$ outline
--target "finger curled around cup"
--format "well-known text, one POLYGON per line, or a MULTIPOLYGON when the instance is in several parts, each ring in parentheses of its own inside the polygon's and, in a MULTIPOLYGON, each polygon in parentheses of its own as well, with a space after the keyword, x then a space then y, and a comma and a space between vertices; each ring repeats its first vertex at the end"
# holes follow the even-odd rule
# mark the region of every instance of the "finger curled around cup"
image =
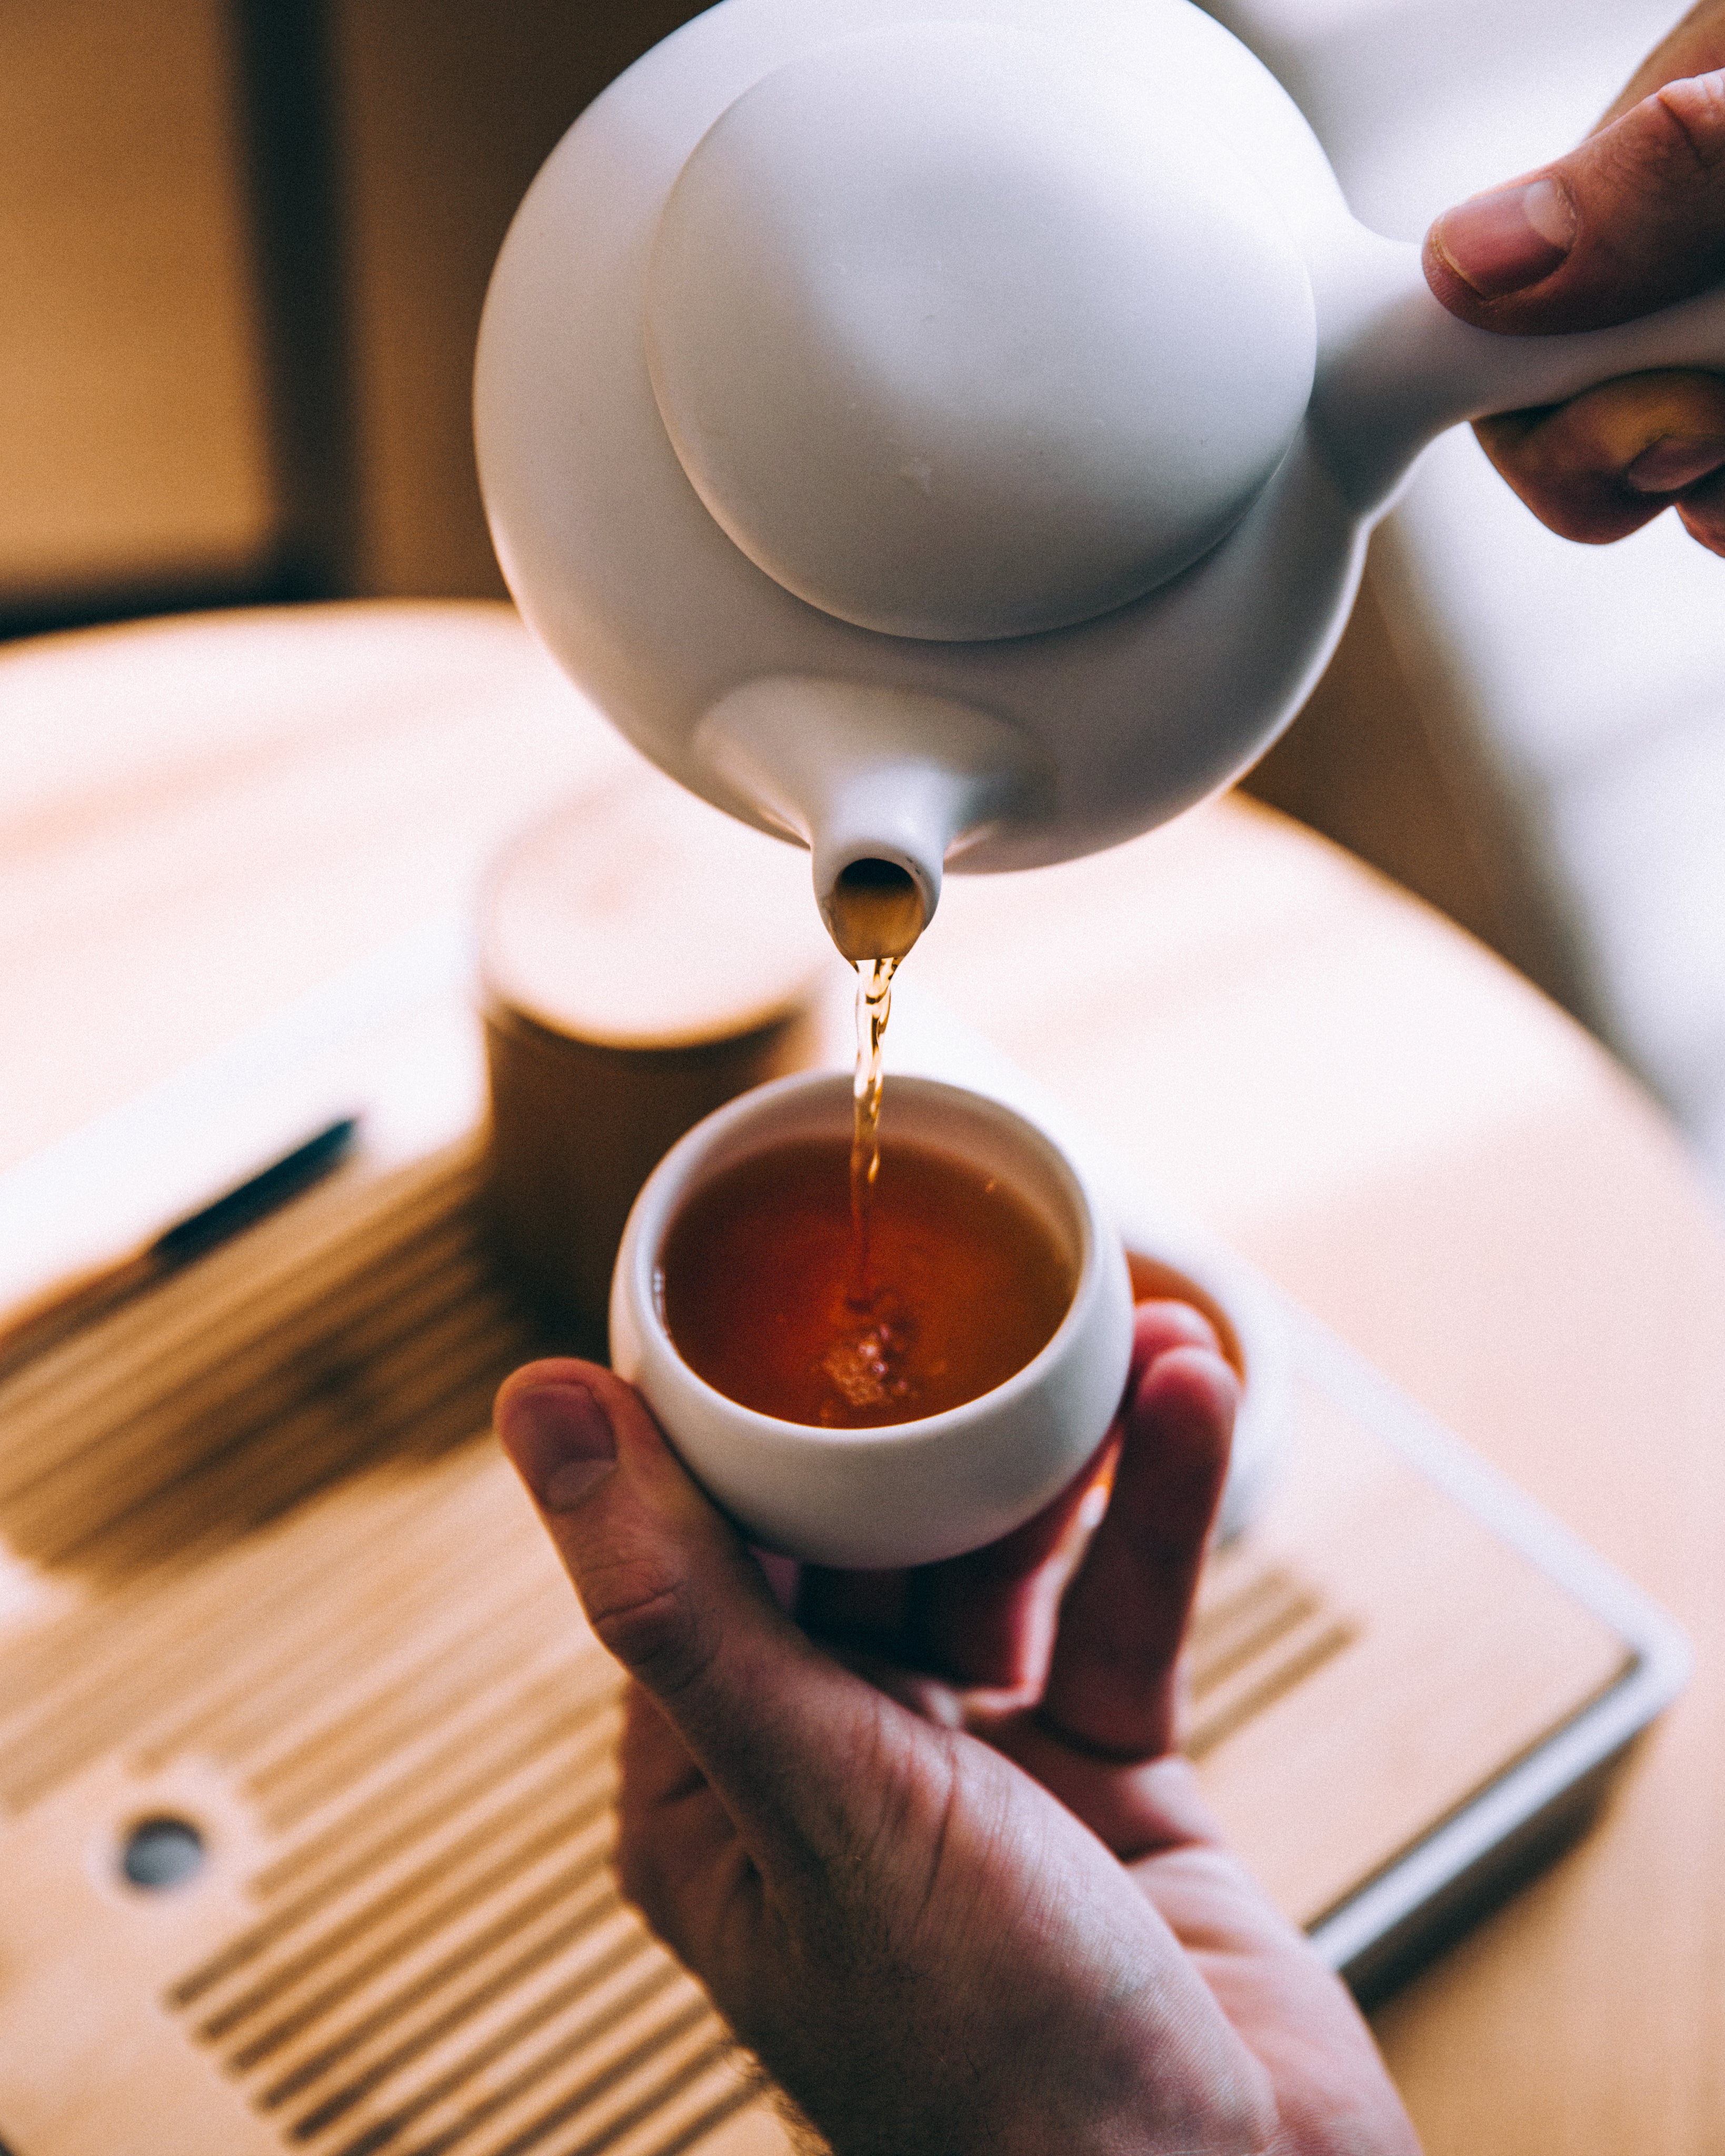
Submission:
POLYGON ((1122 1442, 1108 1508, 1062 1603, 1041 1712, 1044 1724, 1072 1743, 1119 1760, 1155 1758, 1174 1744, 1178 1658, 1226 1473, 1240 1387, 1234 1372, 1215 1348, 1180 1343, 1156 1354, 1136 1379, 1125 1410, 1122 1442))
MULTIPOLYGON (((1046 1506, 1014 1531, 980 1549, 905 1573, 847 1573, 805 1568, 798 1607, 799 1620, 832 1645, 886 1656, 954 1684, 1004 1690, 1040 1689, 1049 1667, 1063 1594, 1107 1500, 1122 1433, 1117 1423, 1076 1477, 1046 1506)), ((1135 1314, 1132 1359, 1126 1391, 1127 1400, 1158 1356, 1176 1348, 1217 1348, 1217 1335, 1209 1321, 1189 1303, 1160 1298, 1139 1306, 1135 1314)))
POLYGON ((1134 1391, 1155 1359, 1172 1348, 1194 1347, 1220 1352, 1221 1345, 1214 1323, 1192 1303, 1169 1296, 1138 1301, 1134 1311, 1132 1354, 1122 1409, 1129 1404, 1134 1391))

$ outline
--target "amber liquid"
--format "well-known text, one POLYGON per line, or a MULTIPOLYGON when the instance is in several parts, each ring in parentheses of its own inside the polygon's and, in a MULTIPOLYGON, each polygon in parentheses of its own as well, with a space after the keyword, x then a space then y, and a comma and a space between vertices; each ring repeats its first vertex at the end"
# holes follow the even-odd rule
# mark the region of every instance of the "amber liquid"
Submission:
POLYGON ((684 1361, 711 1385, 745 1406, 789 1422, 844 1428, 889 1424, 940 1413, 994 1389, 1028 1363, 1051 1338, 1070 1305, 1076 1282, 1071 1266, 1044 1221, 1018 1194, 969 1163, 923 1145, 886 1143, 882 1168, 870 1193, 870 1299, 860 1310, 853 1297, 853 1226, 844 1139, 788 1142, 733 1166, 693 1194, 674 1219, 660 1257, 660 1290, 665 1325, 684 1361))
POLYGON ((857 1050, 855 1075, 853 1133, 850 1162, 851 1227, 850 1299, 859 1312, 869 1310, 875 1293, 870 1261, 873 1192, 880 1173, 880 1121, 884 1086, 883 1043, 891 1014, 892 978, 898 962, 891 957, 860 963, 856 1010, 857 1050))

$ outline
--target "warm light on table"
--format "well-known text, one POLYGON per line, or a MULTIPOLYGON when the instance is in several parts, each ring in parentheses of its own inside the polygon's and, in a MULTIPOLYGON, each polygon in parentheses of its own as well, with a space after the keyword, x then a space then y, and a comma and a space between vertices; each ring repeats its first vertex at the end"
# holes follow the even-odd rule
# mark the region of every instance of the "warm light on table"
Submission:
MULTIPOLYGON (((920 981, 1070 1105, 1153 1182, 1250 1257, 1671 1610, 1697 1639, 1700 1671, 1586 1840, 1378 2013, 1375 2024, 1432 2156, 1708 2156, 1725 2143, 1725 1996, 1717 1979, 1725 1931, 1725 1694, 1717 1662, 1725 1636, 1725 1243, 1677 1143, 1660 1115, 1583 1034, 1476 946, 1294 825, 1230 802, 1097 859, 1011 879, 952 879, 912 966, 920 981)), ((0 656, 0 993, 8 1044, 0 1077, 0 1167, 17 1162, 186 1065, 423 922, 472 904, 480 867, 511 829, 632 760, 496 607, 376 606, 224 617, 46 640, 0 656)))

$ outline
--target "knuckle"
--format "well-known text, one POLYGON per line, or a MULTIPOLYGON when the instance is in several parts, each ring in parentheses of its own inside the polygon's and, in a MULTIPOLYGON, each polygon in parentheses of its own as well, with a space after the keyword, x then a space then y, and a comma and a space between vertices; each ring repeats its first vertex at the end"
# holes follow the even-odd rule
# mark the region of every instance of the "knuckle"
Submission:
POLYGON ((651 1692, 667 1701, 699 1679, 711 1661, 716 1644, 685 1578, 649 1557, 624 1558, 583 1578, 583 1595, 589 1622, 600 1643, 651 1692))
POLYGON ((1686 78, 1663 86, 1647 102, 1657 109, 1667 155, 1686 159, 1710 176, 1725 166, 1725 70, 1686 78))
POLYGON ((1567 162, 1581 175, 1590 172, 1615 194, 1628 200, 1692 198, 1698 185, 1710 195, 1725 165, 1725 72, 1674 81, 1646 96, 1611 126, 1574 152, 1567 162))

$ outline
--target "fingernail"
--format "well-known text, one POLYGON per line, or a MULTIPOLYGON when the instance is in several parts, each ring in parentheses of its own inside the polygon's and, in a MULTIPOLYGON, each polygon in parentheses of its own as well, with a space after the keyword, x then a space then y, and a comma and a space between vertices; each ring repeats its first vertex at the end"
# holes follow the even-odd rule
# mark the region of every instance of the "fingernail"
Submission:
POLYGON ((616 1444, 611 1424, 593 1393, 584 1384, 571 1383, 535 1388, 516 1394, 508 1400, 498 1434, 518 1471, 542 1508, 552 1513, 571 1510, 615 1466, 616 1444))
POLYGON ((1638 492, 1649 495, 1680 491, 1725 465, 1725 438, 1666 435, 1658 439, 1634 459, 1624 472, 1627 485, 1638 492))
POLYGON ((1575 210, 1567 193, 1552 179, 1543 177, 1472 198, 1446 211, 1438 223, 1435 236, 1440 252, 1457 274, 1481 296, 1489 298, 1518 291, 1548 275, 1564 259, 1574 241, 1577 225, 1575 210))

